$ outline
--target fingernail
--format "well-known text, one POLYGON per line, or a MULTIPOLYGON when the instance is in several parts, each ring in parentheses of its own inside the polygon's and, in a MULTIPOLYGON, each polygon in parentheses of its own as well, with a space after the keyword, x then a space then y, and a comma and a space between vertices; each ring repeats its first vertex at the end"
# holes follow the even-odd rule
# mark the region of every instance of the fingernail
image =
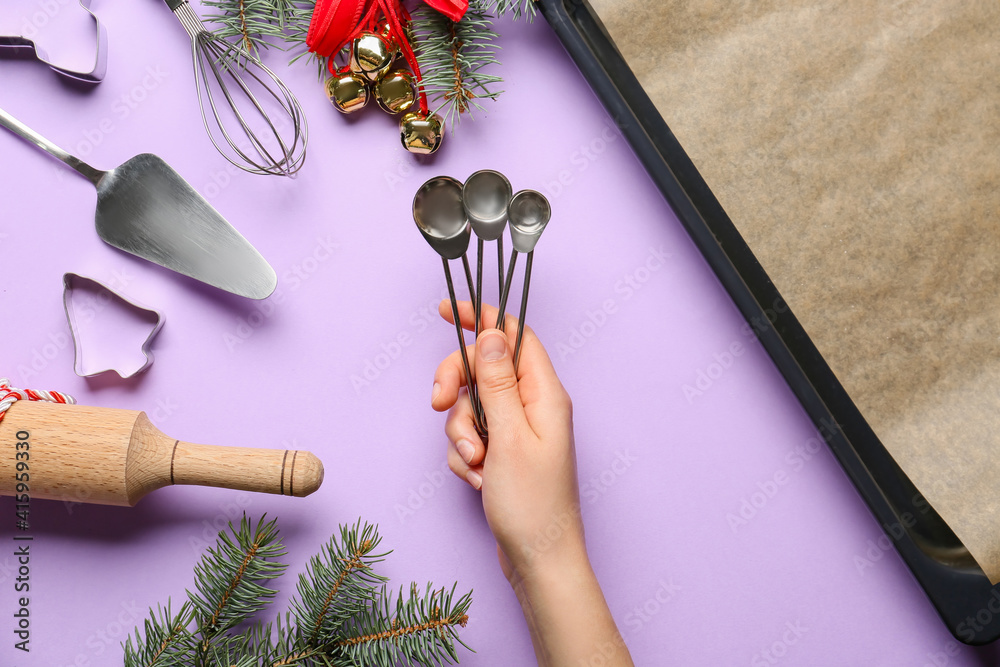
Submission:
POLYGON ((465 439, 461 439, 456 443, 456 447, 461 456, 465 461, 466 463, 471 464, 471 460, 475 453, 475 448, 472 443, 465 439))
POLYGON ((475 471, 469 470, 466 474, 466 478, 469 483, 477 490, 481 489, 482 485, 482 476, 475 471))
POLYGON ((490 362, 502 359, 507 349, 507 343, 503 336, 499 334, 489 334, 481 337, 478 343, 480 357, 485 361, 490 362))
POLYGON ((437 399, 441 391, 441 386, 438 382, 434 382, 432 392, 432 404, 437 399))

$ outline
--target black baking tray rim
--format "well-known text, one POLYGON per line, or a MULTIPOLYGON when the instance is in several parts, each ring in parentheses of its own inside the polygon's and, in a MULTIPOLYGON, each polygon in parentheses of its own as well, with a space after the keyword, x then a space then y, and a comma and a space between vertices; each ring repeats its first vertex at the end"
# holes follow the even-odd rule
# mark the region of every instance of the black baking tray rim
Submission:
POLYGON ((1000 585, 994 587, 952 530, 925 500, 885 448, 818 351, 626 63, 590 5, 582 0, 537 0, 544 15, 717 276, 791 388, 951 633, 961 642, 972 645, 988 644, 1000 637, 1000 585))

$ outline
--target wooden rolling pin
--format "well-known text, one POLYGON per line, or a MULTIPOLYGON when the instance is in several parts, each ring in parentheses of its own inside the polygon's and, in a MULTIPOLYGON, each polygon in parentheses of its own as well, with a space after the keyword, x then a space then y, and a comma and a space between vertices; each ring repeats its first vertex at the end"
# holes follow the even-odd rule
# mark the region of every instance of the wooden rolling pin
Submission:
POLYGON ((150 491, 172 484, 201 485, 302 497, 310 494, 321 486, 324 472, 321 461, 308 451, 213 446, 188 443, 166 436, 154 426, 143 412, 22 400, 13 404, 0 424, 0 495, 17 495, 18 475, 28 472, 29 497, 132 507, 150 491), (27 452, 29 456, 17 456, 17 452, 27 452))

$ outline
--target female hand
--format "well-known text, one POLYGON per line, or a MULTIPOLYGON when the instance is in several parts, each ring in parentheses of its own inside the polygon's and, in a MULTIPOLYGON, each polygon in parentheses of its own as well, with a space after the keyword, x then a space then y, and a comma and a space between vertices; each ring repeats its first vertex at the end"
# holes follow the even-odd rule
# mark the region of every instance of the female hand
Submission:
MULTIPOLYGON (((562 563, 587 559, 580 514, 571 402, 538 338, 529 327, 524 332, 517 376, 512 361, 517 321, 510 315, 505 323, 510 339, 497 329, 486 329, 480 334, 478 344, 466 350, 488 424, 490 454, 476 431, 471 402, 461 387, 465 386, 464 368, 458 351, 446 358, 436 370, 432 406, 437 411, 451 410, 445 429, 448 440, 448 462, 452 471, 481 492, 486 518, 500 548, 500 560, 508 579, 514 571, 523 576, 551 561, 562 563)), ((471 302, 460 302, 458 311, 464 328, 474 330, 474 311, 471 302)), ((483 304, 484 322, 496 323, 497 309, 483 304)), ((453 324, 450 302, 443 301, 441 315, 453 324)))
MULTIPOLYGON (((517 371, 513 364, 513 338, 496 329, 482 330, 476 345, 466 348, 488 427, 488 444, 477 434, 470 398, 461 388, 467 383, 459 351, 442 361, 435 375, 432 405, 438 411, 451 410, 446 425, 450 470, 481 492, 485 516, 497 543, 498 556, 504 573, 521 603, 539 665, 600 665, 630 667, 633 663, 611 615, 587 555, 580 509, 572 419, 572 404, 538 338, 530 328, 525 328, 517 371)), ((459 315, 463 328, 474 331, 475 315, 471 302, 459 303, 459 315)), ((496 322, 497 309, 483 305, 483 322, 496 322)), ((442 317, 453 324, 450 302, 444 301, 439 307, 442 317)), ((517 321, 508 316, 505 330, 516 333, 517 321)))

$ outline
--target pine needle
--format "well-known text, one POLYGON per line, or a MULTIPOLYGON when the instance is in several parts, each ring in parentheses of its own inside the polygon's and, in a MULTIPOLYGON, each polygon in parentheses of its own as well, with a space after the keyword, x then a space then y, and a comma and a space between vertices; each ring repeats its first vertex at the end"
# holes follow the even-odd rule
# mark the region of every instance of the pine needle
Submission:
POLYGON ((400 662, 407 664, 440 665, 458 663, 455 641, 464 646, 458 636, 456 627, 464 627, 468 620, 467 612, 471 602, 471 592, 454 601, 455 587, 449 592, 444 589, 434 589, 430 583, 424 596, 419 595, 416 584, 411 584, 409 598, 404 598, 402 590, 393 605, 391 594, 387 596, 384 587, 381 594, 383 605, 375 605, 352 620, 349 634, 334 644, 352 664, 376 665, 380 667, 392 667, 400 662))
POLYGON ((144 632, 140 634, 137 628, 134 633, 134 637, 129 637, 124 646, 125 664, 136 667, 185 667, 190 664, 190 657, 193 648, 187 628, 191 621, 191 606, 186 602, 176 614, 171 613, 169 600, 166 607, 158 606, 156 611, 150 611, 150 618, 144 621, 144 632))
POLYGON ((268 49, 283 40, 290 0, 203 0, 204 5, 216 11, 205 14, 204 20, 220 25, 214 32, 217 37, 239 46, 250 54, 268 49))
POLYGON ((536 0, 478 0, 484 3, 485 8, 493 13, 497 16, 504 16, 509 15, 516 20, 526 16, 529 21, 534 19, 537 12, 536 0))
POLYGON ((305 634, 304 638, 308 646, 320 646, 322 638, 334 635, 347 620, 359 613, 376 598, 376 587, 388 580, 372 572, 373 565, 384 560, 388 553, 375 554, 381 540, 376 527, 368 524, 361 525, 360 521, 353 527, 342 527, 340 542, 332 537, 310 561, 305 572, 299 578, 296 597, 291 603, 297 625, 305 634))
POLYGON ((458 628, 466 626, 472 592, 455 600, 455 585, 450 592, 429 586, 422 596, 414 584, 407 599, 401 594, 395 599, 385 591, 386 579, 372 569, 390 553, 379 551, 380 538, 377 526, 360 522, 340 528, 339 539, 334 535, 309 562, 299 581, 290 609, 272 625, 256 618, 276 593, 262 584, 281 575, 287 567, 273 560, 285 555, 275 520, 253 523, 244 516, 240 524, 220 533, 215 546, 208 550, 195 569, 195 591, 175 615, 168 606, 157 608, 124 644, 125 667, 341 667, 349 665, 395 666, 401 663, 416 666, 438 666, 458 661, 456 643, 468 648, 458 636, 458 628))
POLYGON ((491 29, 492 17, 484 10, 471 3, 462 21, 454 22, 422 3, 413 13, 412 30, 414 51, 421 71, 423 89, 431 101, 439 103, 437 110, 453 128, 464 113, 471 113, 473 108, 486 111, 479 101, 485 99, 495 100, 503 92, 491 89, 497 84, 502 83, 502 77, 483 71, 492 66, 499 66, 497 52, 500 48, 493 42, 499 35, 491 29))
POLYGON ((263 583, 282 574, 288 566, 270 559, 286 554, 279 538, 275 520, 266 523, 263 516, 254 527, 244 515, 237 529, 230 524, 229 531, 219 533, 216 547, 210 548, 195 568, 195 593, 188 591, 188 598, 194 610, 197 626, 198 641, 194 653, 194 666, 203 667, 214 664, 211 660, 212 649, 222 635, 255 614, 269 604, 277 591, 266 587, 263 583))

